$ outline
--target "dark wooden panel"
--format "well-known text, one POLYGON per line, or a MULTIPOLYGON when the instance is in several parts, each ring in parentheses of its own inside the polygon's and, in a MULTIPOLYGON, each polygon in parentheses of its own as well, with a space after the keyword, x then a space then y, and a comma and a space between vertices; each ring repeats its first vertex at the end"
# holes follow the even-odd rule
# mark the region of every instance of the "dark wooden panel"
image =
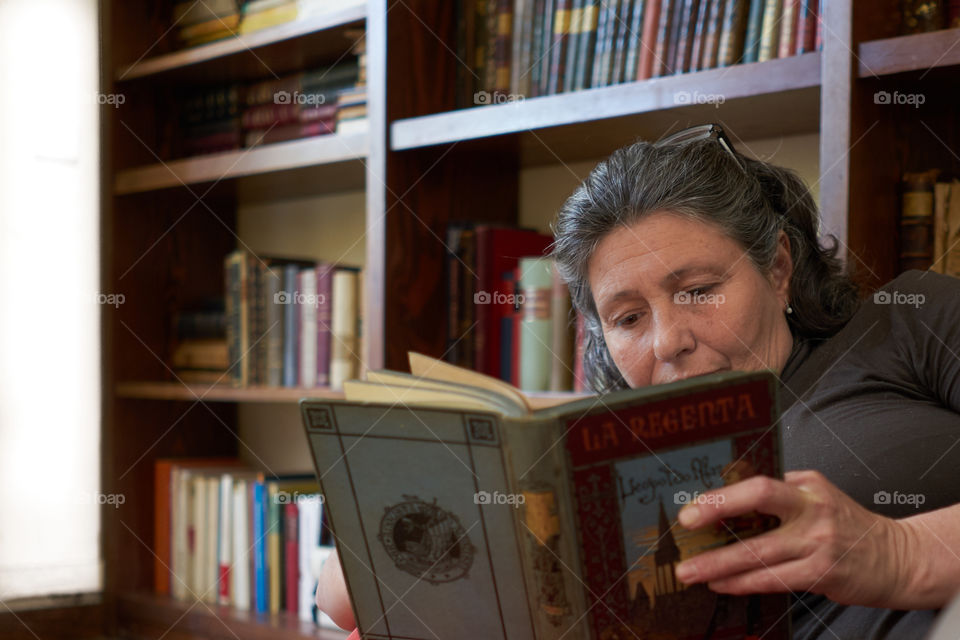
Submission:
POLYGON ((94 604, 55 606, 23 610, 16 609, 12 611, 7 608, 0 612, 0 636, 7 640, 36 640, 40 638, 47 640, 65 639, 76 640, 102 638, 104 623, 104 607, 99 603, 94 604))

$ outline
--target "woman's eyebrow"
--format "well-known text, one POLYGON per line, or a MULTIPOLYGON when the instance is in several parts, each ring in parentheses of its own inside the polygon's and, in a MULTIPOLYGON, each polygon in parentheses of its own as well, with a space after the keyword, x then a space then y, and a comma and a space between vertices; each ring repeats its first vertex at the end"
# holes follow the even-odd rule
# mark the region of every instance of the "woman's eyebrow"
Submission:
POLYGON ((673 270, 662 279, 661 285, 666 286, 687 276, 696 274, 705 273, 712 275, 720 276, 726 273, 714 264, 689 264, 677 269, 673 270))

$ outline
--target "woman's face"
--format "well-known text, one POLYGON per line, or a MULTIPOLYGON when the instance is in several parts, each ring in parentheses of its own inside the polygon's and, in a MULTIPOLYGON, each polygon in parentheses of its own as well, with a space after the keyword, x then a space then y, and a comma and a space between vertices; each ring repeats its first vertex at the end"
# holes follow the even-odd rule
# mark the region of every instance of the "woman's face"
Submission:
POLYGON ((792 349, 792 339, 784 314, 789 294, 789 282, 792 271, 789 243, 782 231, 777 256, 770 275, 761 274, 737 242, 727 236, 718 226, 666 212, 656 212, 629 227, 620 227, 603 238, 588 263, 588 276, 610 356, 631 388, 665 383, 724 370, 755 370, 768 368, 780 373, 792 349))

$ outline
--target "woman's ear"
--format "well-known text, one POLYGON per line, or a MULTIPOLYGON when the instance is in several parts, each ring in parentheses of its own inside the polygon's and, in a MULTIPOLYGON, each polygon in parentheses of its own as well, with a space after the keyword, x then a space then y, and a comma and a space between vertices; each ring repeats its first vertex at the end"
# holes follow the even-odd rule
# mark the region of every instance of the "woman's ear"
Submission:
POLYGON ((778 244, 773 264, 770 271, 770 282, 776 294, 781 300, 784 306, 789 302, 790 296, 790 283, 793 270, 793 266, 790 241, 785 231, 781 230, 778 236, 778 244))

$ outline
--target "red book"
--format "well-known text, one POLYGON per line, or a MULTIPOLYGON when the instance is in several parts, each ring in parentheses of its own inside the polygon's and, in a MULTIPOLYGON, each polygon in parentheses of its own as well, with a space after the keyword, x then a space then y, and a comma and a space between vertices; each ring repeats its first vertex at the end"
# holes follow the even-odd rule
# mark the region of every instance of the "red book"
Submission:
POLYGON ((477 285, 474 301, 476 326, 474 330, 474 370, 496 377, 501 377, 501 320, 512 313, 514 305, 513 291, 498 290, 504 273, 515 269, 521 257, 544 255, 553 237, 530 230, 496 227, 483 225, 476 228, 476 257, 477 285))
POLYGON ((657 0, 650 0, 646 3, 641 42, 641 51, 636 80, 643 80, 651 77, 654 64, 654 54, 658 29, 660 21, 660 13, 661 3, 657 0))
POLYGON ((298 614, 299 594, 298 586, 299 580, 298 527, 298 509, 295 502, 289 502, 284 505, 284 527, 283 536, 285 548, 284 553, 284 565, 285 587, 284 597, 287 611, 293 614, 298 614))
POLYGON ((576 319, 575 350, 574 363, 574 392, 585 392, 589 391, 585 375, 583 359, 584 354, 585 336, 585 327, 583 315, 578 312, 576 319))

